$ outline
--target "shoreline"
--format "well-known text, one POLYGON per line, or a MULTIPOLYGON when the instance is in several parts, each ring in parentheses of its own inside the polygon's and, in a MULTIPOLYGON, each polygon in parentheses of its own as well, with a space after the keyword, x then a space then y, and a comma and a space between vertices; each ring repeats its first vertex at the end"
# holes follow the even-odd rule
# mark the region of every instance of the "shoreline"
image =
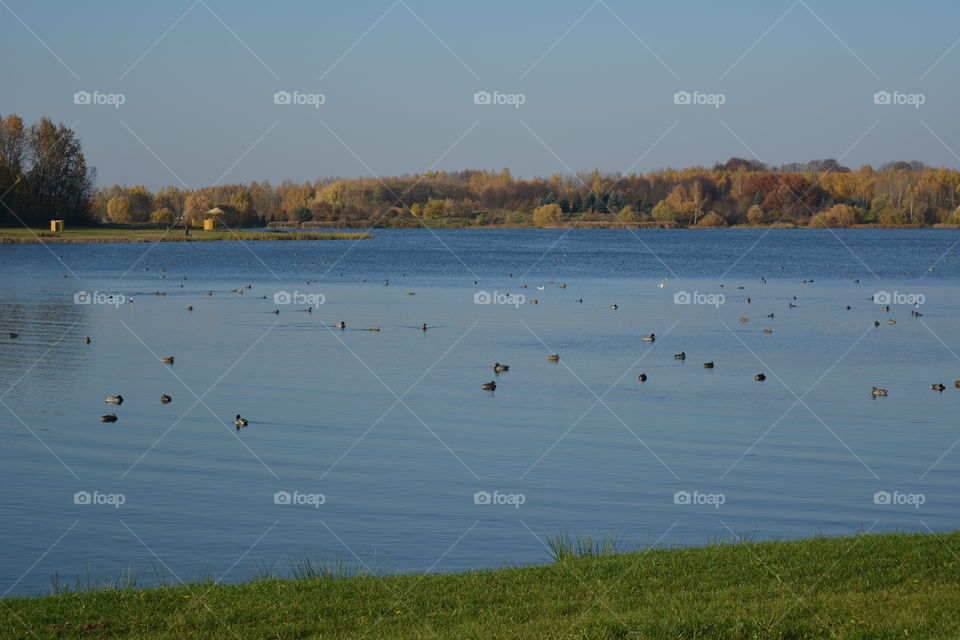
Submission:
POLYGON ((621 553, 603 540, 551 538, 552 564, 461 572, 384 575, 352 572, 345 562, 319 563, 306 559, 294 564, 295 579, 259 573, 249 582, 222 585, 211 577, 190 583, 142 588, 133 583, 114 584, 95 591, 65 591, 48 596, 8 598, 0 611, 0 625, 38 638, 59 637, 65 632, 94 631, 98 637, 127 638, 155 637, 169 632, 179 638, 200 639, 247 637, 402 638, 414 637, 543 639, 565 637, 616 638, 864 638, 887 637, 938 638, 960 636, 960 575, 952 548, 960 544, 960 530, 941 534, 915 533, 860 534, 846 537, 817 537, 793 541, 721 542, 702 547, 682 547, 621 553))
POLYGON ((58 244, 81 243, 137 243, 170 242, 263 241, 295 241, 356 240, 373 238, 374 234, 367 232, 331 232, 309 231, 282 232, 272 231, 214 231, 192 230, 190 236, 183 235, 182 230, 161 231, 138 229, 80 227, 60 232, 53 232, 46 230, 21 228, 17 229, 0 229, 0 244, 58 244))

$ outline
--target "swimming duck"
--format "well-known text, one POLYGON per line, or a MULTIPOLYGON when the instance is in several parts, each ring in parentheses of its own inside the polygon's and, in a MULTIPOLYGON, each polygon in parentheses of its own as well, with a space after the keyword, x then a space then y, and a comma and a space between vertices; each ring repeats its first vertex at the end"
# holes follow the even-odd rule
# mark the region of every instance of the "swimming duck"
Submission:
POLYGON ((174 364, 174 357, 172 356, 167 356, 169 357, 165 357, 161 358, 161 362, 168 364, 174 364))
POLYGON ((887 322, 889 326, 890 325, 894 325, 896 324, 896 320, 890 319, 889 318, 887 322))
POLYGON ((879 321, 874 321, 873 324, 874 327, 879 327, 880 325, 879 321))
POLYGON ((613 310, 617 310, 618 309, 618 305, 617 304, 613 304, 608 307, 613 310))
POLYGON ((495 381, 489 381, 491 382, 484 383, 482 388, 486 390, 495 390, 497 385, 495 381))
POLYGON ((931 385, 932 390, 942 391, 946 388, 942 383, 939 383, 931 385))
POLYGON ((238 431, 242 427, 246 427, 248 424, 248 419, 243 418, 237 413, 234 423, 238 431))
POLYGON ((123 399, 121 395, 117 395, 115 396, 108 396, 103 400, 107 403, 110 403, 119 405, 123 403, 123 399))
POLYGON ((874 397, 884 396, 884 397, 888 395, 887 389, 883 389, 873 386, 871 392, 874 397))
POLYGON ((673 355, 674 359, 683 360, 685 360, 686 357, 685 352, 682 352, 678 354, 673 355))
POLYGON ((775 314, 773 313, 767 315, 768 318, 774 318, 775 316, 775 314))
POLYGON ((162 394, 160 400, 162 404, 167 404, 171 402, 172 400, 171 396, 170 396, 166 394, 162 394))
POLYGON ((428 327, 427 323, 423 323, 420 328, 421 328, 422 331, 427 331, 429 327, 428 327))
POLYGON ((375 326, 368 329, 368 331, 377 332, 381 331, 381 329, 379 326, 375 326))
POLYGON ((509 366, 498 362, 496 362, 493 367, 494 372, 502 372, 507 371, 509 370, 509 366))
POLYGON ((108 423, 113 423, 117 422, 118 418, 115 413, 111 413, 103 416, 101 416, 101 422, 108 423))
POLYGON ((757 381, 762 381, 766 380, 766 377, 764 373, 760 373, 756 375, 755 375, 754 379, 757 381))
POLYGON ((881 306, 880 309, 882 311, 889 312, 890 310, 890 306, 888 305, 884 305, 886 306, 881 306))
POLYGON ((557 354, 552 354, 547 356, 547 360, 554 361, 559 361, 561 357, 557 354))
POLYGON ((768 334, 772 334, 773 332, 773 330, 769 328, 765 328, 764 330, 763 328, 763 333, 768 334))
POLYGON ((645 341, 654 342, 655 340, 655 335, 656 334, 652 333, 647 336, 642 336, 642 340, 645 341))
POLYGON ((703 367, 706 368, 712 369, 715 366, 713 361, 710 361, 703 364, 703 367))
POLYGON ((744 317, 740 317, 742 318, 739 318, 739 322, 745 323, 750 321, 749 318, 744 317))
POLYGON ((532 304, 538 304, 538 300, 537 299, 533 299, 529 302, 532 304))
POLYGON ((188 305, 186 309, 189 311, 193 311, 193 307, 191 304, 189 307, 188 305))
POLYGON ((11 333, 13 332, 9 333, 9 338, 11 339, 15 339, 19 336, 18 335, 17 333, 11 333))
POLYGON ((346 325, 344 321, 341 321, 334 325, 335 327, 336 328, 343 329, 347 326, 346 325))
POLYGON ((645 373, 641 373, 638 377, 638 379, 640 382, 644 382, 647 380, 647 376, 645 373))
POLYGON ((279 315, 280 311, 278 310, 275 310, 271 311, 272 314, 279 315))
POLYGON ((87 337, 86 337, 81 341, 85 344, 90 344, 91 342, 91 338, 87 337))

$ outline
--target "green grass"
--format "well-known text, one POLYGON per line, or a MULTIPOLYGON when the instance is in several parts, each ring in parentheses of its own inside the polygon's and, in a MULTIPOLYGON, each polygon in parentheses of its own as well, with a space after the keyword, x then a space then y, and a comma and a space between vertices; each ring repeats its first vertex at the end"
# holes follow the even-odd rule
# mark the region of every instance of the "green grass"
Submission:
POLYGON ((136 228, 117 225, 68 228, 62 232, 52 232, 47 229, 38 228, 30 229, 24 227, 14 228, 0 228, 0 243, 39 243, 134 242, 178 242, 189 241, 194 242, 232 240, 254 241, 271 240, 328 240, 372 238, 372 234, 364 232, 329 232, 309 231, 287 232, 229 230, 205 231, 198 229, 191 229, 190 236, 185 236, 182 229, 175 228, 168 232, 164 229, 136 228))
POLYGON ((115 586, 92 592, 66 592, 34 599, 0 600, 0 636, 7 638, 170 638, 182 639, 291 638, 355 639, 372 638, 570 639, 574 638, 655 639, 960 638, 960 532, 939 535, 893 534, 811 539, 792 542, 743 543, 617 554, 615 541, 581 539, 559 538, 560 560, 544 566, 512 568, 445 575, 368 575, 341 564, 326 568, 314 560, 300 566, 303 579, 279 579, 262 572, 254 581, 238 585, 217 585, 210 581, 140 590, 121 579, 115 586))

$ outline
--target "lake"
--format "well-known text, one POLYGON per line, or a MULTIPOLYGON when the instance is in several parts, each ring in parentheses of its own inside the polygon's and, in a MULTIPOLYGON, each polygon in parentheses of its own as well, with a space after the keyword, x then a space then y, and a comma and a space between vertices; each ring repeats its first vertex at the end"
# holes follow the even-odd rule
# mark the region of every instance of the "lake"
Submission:
POLYGON ((372 569, 394 572, 450 571, 545 562, 547 538, 564 532, 616 536, 629 545, 700 545, 718 540, 788 538, 896 530, 943 531, 958 527, 960 368, 960 230, 376 230, 374 240, 317 242, 0 245, 0 513, 0 593, 8 596, 49 591, 52 576, 89 583, 131 569, 150 582, 211 576, 228 582, 246 580, 262 568, 288 574, 291 560, 314 555, 362 560, 372 569), (103 397, 117 393, 123 405, 105 405, 103 397), (232 422, 238 413, 250 422, 238 431, 232 422), (871 397, 872 386, 888 389, 888 397, 871 397), (493 362, 507 363, 509 370, 495 375, 493 362), (113 412, 117 423, 100 423, 100 416, 113 412))

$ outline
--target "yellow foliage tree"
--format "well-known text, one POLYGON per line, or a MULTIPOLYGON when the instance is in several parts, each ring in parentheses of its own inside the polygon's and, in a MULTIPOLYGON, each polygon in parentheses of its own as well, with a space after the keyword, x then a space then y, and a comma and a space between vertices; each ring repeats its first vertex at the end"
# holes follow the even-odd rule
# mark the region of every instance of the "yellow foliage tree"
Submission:
POLYGON ((549 227, 557 227, 563 220, 563 212, 559 205, 555 203, 551 203, 542 206, 536 209, 533 214, 533 220, 535 225, 542 228, 549 227))

